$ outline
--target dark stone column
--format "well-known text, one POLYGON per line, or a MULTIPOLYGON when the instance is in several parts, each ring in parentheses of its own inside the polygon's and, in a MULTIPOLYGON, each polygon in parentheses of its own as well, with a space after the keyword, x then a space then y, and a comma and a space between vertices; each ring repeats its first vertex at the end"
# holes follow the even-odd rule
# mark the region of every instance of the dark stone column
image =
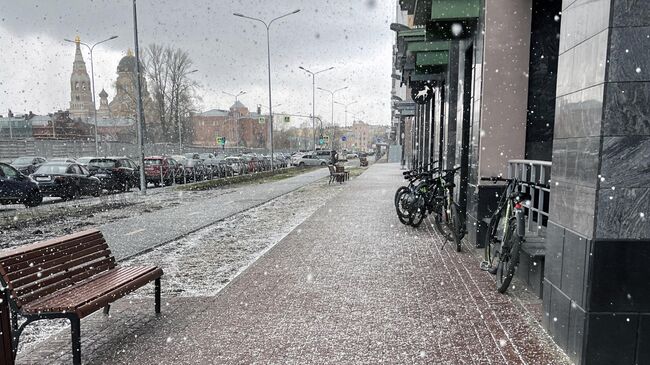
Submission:
POLYGON ((553 153, 553 172, 544 285, 544 326, 553 338, 577 364, 650 364, 650 219, 650 54, 650 2, 639 0, 578 0, 563 2, 553 153))

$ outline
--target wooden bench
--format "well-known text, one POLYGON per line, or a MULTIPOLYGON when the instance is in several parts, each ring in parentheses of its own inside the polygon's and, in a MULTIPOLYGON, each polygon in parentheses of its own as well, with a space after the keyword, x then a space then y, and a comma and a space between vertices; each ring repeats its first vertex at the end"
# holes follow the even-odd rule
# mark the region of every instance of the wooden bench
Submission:
POLYGON ((0 283, 5 289, 3 299, 8 302, 11 314, 12 350, 15 358, 21 333, 28 324, 36 320, 60 318, 70 319, 71 325, 73 364, 81 364, 80 320, 103 307, 105 315, 109 313, 111 303, 150 282, 155 280, 155 314, 160 313, 160 281, 163 271, 155 266, 118 267, 101 232, 97 230, 88 230, 62 237, 6 250, 0 251, 0 283), (18 327, 19 316, 26 320, 18 327))

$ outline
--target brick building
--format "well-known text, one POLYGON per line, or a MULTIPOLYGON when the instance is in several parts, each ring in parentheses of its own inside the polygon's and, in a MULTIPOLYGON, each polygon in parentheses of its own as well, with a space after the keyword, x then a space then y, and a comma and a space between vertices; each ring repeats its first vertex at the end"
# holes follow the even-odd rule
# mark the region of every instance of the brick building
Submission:
POLYGON ((266 147, 268 130, 268 120, 267 116, 252 112, 244 105, 238 101, 229 108, 229 110, 214 109, 201 113, 191 115, 191 127, 194 133, 193 144, 201 146, 217 146, 216 137, 226 137, 226 147, 238 147, 261 148, 266 147))

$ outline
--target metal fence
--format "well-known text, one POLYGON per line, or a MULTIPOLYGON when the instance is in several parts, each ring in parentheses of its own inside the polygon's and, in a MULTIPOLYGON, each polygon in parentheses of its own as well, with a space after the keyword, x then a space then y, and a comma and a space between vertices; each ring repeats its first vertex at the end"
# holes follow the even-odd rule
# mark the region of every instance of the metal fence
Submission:
MULTIPOLYGON (((95 155, 95 141, 77 140, 51 140, 15 139, 0 139, 0 161, 9 161, 21 156, 41 156, 46 158, 63 157, 75 158, 95 155)), ((168 155, 190 153, 215 153, 236 154, 244 152, 269 153, 265 149, 255 148, 231 147, 223 149, 219 147, 183 146, 182 151, 178 144, 172 143, 145 144, 145 152, 146 156, 159 155, 168 155)), ((102 141, 99 145, 99 156, 126 156, 137 159, 138 153, 137 144, 121 142, 110 142, 102 141)))
POLYGON ((527 217, 527 231, 538 235, 542 234, 547 224, 549 213, 551 168, 553 164, 549 161, 529 160, 510 160, 508 168, 508 177, 517 179, 521 181, 519 185, 521 191, 529 193, 532 197, 527 217), (531 182, 537 184, 542 184, 547 186, 538 186, 529 184, 525 182, 531 182))

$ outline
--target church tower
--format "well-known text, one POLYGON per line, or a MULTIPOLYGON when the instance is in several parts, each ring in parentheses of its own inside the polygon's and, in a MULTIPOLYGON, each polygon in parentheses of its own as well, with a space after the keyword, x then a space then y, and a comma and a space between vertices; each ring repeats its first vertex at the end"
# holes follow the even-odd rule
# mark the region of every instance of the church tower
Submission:
POLYGON ((108 101, 108 95, 107 93, 103 88, 99 94, 100 100, 99 107, 97 111, 97 117, 105 119, 110 117, 110 111, 108 101))
POLYGON ((80 46, 80 39, 77 35, 75 39, 76 50, 71 79, 71 90, 70 113, 71 118, 75 119, 79 118, 83 121, 92 116, 94 107, 92 101, 91 83, 81 51, 80 46))

